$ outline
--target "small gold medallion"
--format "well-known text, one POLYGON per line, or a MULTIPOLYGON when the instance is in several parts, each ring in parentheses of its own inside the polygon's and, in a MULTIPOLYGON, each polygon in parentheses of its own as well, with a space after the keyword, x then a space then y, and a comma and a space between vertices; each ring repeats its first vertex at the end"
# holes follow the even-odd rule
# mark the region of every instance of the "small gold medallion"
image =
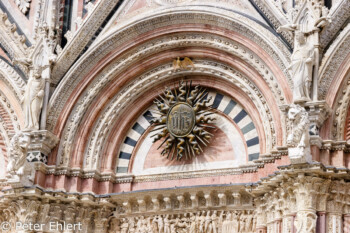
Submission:
POLYGON ((189 104, 185 103, 178 103, 172 107, 168 114, 167 121, 167 127, 168 129, 170 134, 171 134, 175 137, 184 137, 188 135, 192 130, 195 124, 195 113, 193 109, 189 104))

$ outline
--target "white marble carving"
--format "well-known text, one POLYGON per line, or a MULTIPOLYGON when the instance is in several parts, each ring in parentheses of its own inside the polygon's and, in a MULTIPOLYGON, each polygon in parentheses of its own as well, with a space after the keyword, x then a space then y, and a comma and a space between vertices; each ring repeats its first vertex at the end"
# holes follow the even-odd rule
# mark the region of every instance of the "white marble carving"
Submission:
POLYGON ((39 130, 39 118, 43 102, 44 93, 45 81, 41 76, 41 69, 37 67, 31 71, 31 75, 28 82, 22 102, 23 106, 23 110, 25 115, 25 123, 24 130, 39 130))
POLYGON ((28 148, 31 141, 29 135, 22 132, 19 132, 12 137, 10 148, 7 169, 7 177, 9 183, 20 183, 23 185, 31 185, 33 181, 34 175, 34 170, 31 164, 28 162, 26 157, 28 148))
POLYGON ((305 34, 301 32, 296 32, 296 43, 295 48, 291 57, 291 65, 287 68, 292 71, 292 75, 294 82, 293 95, 293 99, 294 103, 310 101, 311 100, 310 95, 313 69, 315 58, 314 50, 314 46, 307 42, 305 34))
POLYGON ((291 59, 291 65, 288 67, 291 71, 294 82, 293 95, 293 103, 305 102, 311 100, 318 101, 318 80, 319 58, 319 33, 331 20, 329 16, 329 10, 320 1, 314 0, 309 1, 297 1, 295 6, 290 13, 291 14, 290 23, 279 27, 277 31, 282 33, 282 31, 294 33, 294 50, 291 59))
POLYGON ((292 104, 289 109, 288 114, 288 118, 292 123, 292 131, 289 136, 288 134, 287 143, 289 147, 288 152, 292 163, 303 163, 312 161, 310 149, 309 136, 309 123, 308 114, 304 108, 296 104, 292 104))
POLYGON ((17 5, 23 14, 26 14, 30 8, 30 6, 31 0, 15 0, 16 5, 17 5))

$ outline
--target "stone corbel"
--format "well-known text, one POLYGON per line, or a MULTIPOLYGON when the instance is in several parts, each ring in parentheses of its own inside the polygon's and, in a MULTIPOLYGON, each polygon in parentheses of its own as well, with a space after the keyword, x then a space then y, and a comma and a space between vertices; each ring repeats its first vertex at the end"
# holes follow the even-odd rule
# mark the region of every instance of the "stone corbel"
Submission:
POLYGON ((52 134, 50 131, 44 130, 40 130, 38 131, 34 131, 26 132, 30 137, 31 138, 31 142, 28 148, 27 159, 30 162, 41 162, 46 163, 47 161, 47 157, 50 153, 52 149, 56 146, 59 140, 56 135, 52 134))
MULTIPOLYGON (((331 109, 325 101, 310 101, 312 102, 301 103, 299 104, 303 107, 304 107, 308 114, 308 118, 310 122, 309 125, 310 145, 314 145, 321 149, 322 145, 322 140, 319 135, 319 130, 325 121, 330 115, 331 111, 331 109)), ((289 105, 284 105, 280 106, 281 111, 282 111, 286 116, 290 107, 289 105)))
POLYGON ((331 109, 325 101, 318 101, 316 102, 309 102, 305 103, 305 108, 309 115, 310 125, 309 129, 310 141, 310 145, 314 145, 318 147, 319 148, 321 148, 322 144, 322 140, 319 135, 319 129, 320 129, 322 125, 329 116, 331 112, 331 109))

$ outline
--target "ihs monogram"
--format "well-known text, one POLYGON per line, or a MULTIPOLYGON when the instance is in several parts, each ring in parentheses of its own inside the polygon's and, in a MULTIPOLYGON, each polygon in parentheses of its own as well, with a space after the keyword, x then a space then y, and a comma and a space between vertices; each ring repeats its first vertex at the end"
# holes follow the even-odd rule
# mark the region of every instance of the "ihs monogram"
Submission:
POLYGON ((157 107, 155 114, 158 115, 152 121, 154 127, 156 128, 151 131, 156 133, 150 137, 155 137, 154 142, 159 140, 165 138, 158 149, 164 145, 161 155, 165 155, 173 161, 175 154, 178 161, 184 157, 190 159, 203 152, 203 146, 207 146, 213 134, 209 133, 205 128, 216 128, 212 124, 215 119, 209 116, 213 114, 211 107, 207 106, 211 99, 206 89, 198 86, 192 87, 192 82, 189 83, 181 81, 178 89, 171 90, 170 88, 166 88, 165 92, 154 101, 157 107))

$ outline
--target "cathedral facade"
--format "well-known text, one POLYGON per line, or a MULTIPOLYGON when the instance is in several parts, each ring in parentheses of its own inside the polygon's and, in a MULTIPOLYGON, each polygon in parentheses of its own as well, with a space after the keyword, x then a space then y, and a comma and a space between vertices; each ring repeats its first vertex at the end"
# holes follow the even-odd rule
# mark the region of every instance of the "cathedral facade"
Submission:
POLYGON ((0 232, 191 233, 350 233, 350 0, 0 0, 0 232))

